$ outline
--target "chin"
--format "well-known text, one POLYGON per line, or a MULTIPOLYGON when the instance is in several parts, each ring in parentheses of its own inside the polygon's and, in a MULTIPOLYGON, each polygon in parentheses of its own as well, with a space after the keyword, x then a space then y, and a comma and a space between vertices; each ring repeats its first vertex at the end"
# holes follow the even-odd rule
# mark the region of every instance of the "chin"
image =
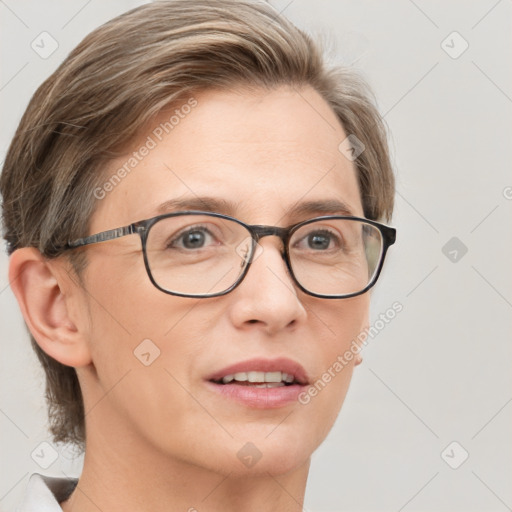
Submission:
POLYGON ((321 439, 315 443, 311 441, 316 437, 312 431, 298 431, 290 426, 272 426, 275 430, 269 436, 270 428, 256 423, 249 429, 240 428, 234 437, 229 439, 216 439, 204 444, 207 439, 202 439, 191 443, 191 439, 187 439, 188 446, 193 446, 193 450, 174 452, 172 457, 186 464, 191 464, 208 472, 217 473, 230 478, 243 478, 272 475, 277 476, 286 474, 308 465, 312 453, 320 443, 321 439))
POLYGON ((261 451, 261 458, 251 463, 242 463, 238 456, 227 460, 225 464, 218 468, 218 472, 222 474, 228 475, 232 478, 254 478, 259 476, 266 477, 270 475, 277 477, 291 473, 309 464, 311 455, 302 451, 298 452, 295 446, 287 449, 282 449, 277 450, 265 449, 261 451))
POLYGON ((261 427, 256 424, 250 431, 240 432, 232 444, 235 457, 235 464, 230 469, 240 476, 261 474, 282 475, 295 470, 309 463, 311 455, 323 439, 315 440, 318 436, 308 428, 307 432, 294 425, 277 425, 261 427))

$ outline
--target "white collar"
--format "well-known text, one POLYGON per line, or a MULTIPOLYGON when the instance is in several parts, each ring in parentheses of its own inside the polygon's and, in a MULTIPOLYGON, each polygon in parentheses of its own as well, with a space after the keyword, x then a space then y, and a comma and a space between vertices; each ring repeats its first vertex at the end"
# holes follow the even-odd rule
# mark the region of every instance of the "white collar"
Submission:
POLYGON ((78 478, 66 478, 52 477, 34 473, 28 481, 23 501, 21 507, 17 509, 17 512, 62 512, 62 508, 58 504, 68 498, 78 483, 78 478))

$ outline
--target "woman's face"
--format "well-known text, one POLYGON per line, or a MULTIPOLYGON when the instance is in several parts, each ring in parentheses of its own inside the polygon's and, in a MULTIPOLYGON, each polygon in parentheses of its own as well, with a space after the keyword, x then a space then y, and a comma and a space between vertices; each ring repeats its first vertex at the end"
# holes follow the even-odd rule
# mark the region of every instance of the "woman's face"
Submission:
MULTIPOLYGON (((145 269, 138 234, 87 247, 88 265, 84 273, 86 307, 83 322, 93 364, 79 369, 79 377, 85 393, 88 440, 93 446, 97 432, 106 446, 118 446, 120 439, 132 453, 152 453, 223 473, 265 472, 282 473, 306 463, 331 428, 343 402, 353 370, 353 361, 333 376, 321 391, 306 403, 287 388, 251 388, 247 399, 241 384, 214 384, 209 379, 231 372, 227 368, 242 362, 244 372, 286 369, 302 367, 306 381, 312 385, 341 357, 368 323, 369 294, 342 300, 327 300, 308 296, 294 285, 281 256, 281 241, 273 235, 259 240, 262 249, 242 283, 226 296, 202 299, 184 298, 163 293, 150 282, 145 269), (273 404, 265 405, 267 396, 273 404)), ((182 209, 205 209, 212 199, 232 206, 224 212, 248 224, 286 226, 324 214, 347 214, 341 206, 338 213, 317 205, 313 212, 301 207, 304 203, 340 201, 353 215, 364 216, 353 163, 337 149, 347 135, 324 100, 314 90, 283 87, 271 91, 205 92, 194 95, 197 105, 179 110, 171 125, 167 123, 175 111, 163 112, 128 155, 111 162, 106 172, 107 180, 133 156, 138 162, 99 202, 90 227, 91 234, 168 212, 169 201, 180 200, 182 209), (145 143, 149 151, 138 151, 145 143)))

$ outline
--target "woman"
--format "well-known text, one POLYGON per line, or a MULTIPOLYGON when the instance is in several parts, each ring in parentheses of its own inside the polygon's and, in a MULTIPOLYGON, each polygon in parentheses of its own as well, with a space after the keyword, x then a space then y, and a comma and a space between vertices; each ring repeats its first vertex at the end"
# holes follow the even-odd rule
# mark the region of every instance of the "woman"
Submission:
POLYGON ((88 35, 32 98, 8 151, 1 179, 5 236, 10 252, 9 278, 46 375, 51 431, 55 442, 72 442, 86 451, 81 479, 31 477, 23 510, 35 510, 44 501, 50 509, 78 512, 93 510, 301 510, 311 455, 326 437, 342 406, 354 367, 360 362, 359 345, 368 326, 369 291, 377 279, 396 232, 379 221, 391 219, 394 184, 382 122, 363 83, 346 70, 327 68, 315 43, 262 2, 224 0, 192 2, 177 0, 144 5, 111 21, 88 35))

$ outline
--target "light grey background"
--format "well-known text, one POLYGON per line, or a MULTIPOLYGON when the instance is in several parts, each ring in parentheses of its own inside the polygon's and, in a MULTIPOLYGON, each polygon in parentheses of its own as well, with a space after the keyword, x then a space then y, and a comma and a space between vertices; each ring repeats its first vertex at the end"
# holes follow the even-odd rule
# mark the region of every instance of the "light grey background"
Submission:
MULTIPOLYGON (((307 511, 512 511, 512 363, 512 169, 512 89, 511 0, 452 1, 282 0, 271 2, 297 25, 314 34, 327 33, 333 47, 332 59, 359 69, 374 89, 380 110, 389 126, 398 188, 393 223, 398 229, 398 242, 391 251, 382 279, 374 293, 371 317, 375 320, 397 300, 404 308, 364 349, 364 363, 357 369, 343 410, 331 434, 314 456, 306 497, 307 511)), ((81 465, 65 447, 39 445, 48 441, 42 374, 31 351, 23 322, 7 280, 7 258, 3 251, 0 256, 1 372, 0 417, 1 440, 0 509, 11 511, 18 502, 31 473, 79 475, 81 465), (58 459, 45 471, 31 457, 31 453, 54 453, 58 459)), ((137 1, 28 1, 0 0, 1 100, 1 159, 32 93, 84 36, 107 19, 143 2, 137 1), (30 46, 43 30, 49 32, 59 45, 53 54, 44 60, 30 46)))

